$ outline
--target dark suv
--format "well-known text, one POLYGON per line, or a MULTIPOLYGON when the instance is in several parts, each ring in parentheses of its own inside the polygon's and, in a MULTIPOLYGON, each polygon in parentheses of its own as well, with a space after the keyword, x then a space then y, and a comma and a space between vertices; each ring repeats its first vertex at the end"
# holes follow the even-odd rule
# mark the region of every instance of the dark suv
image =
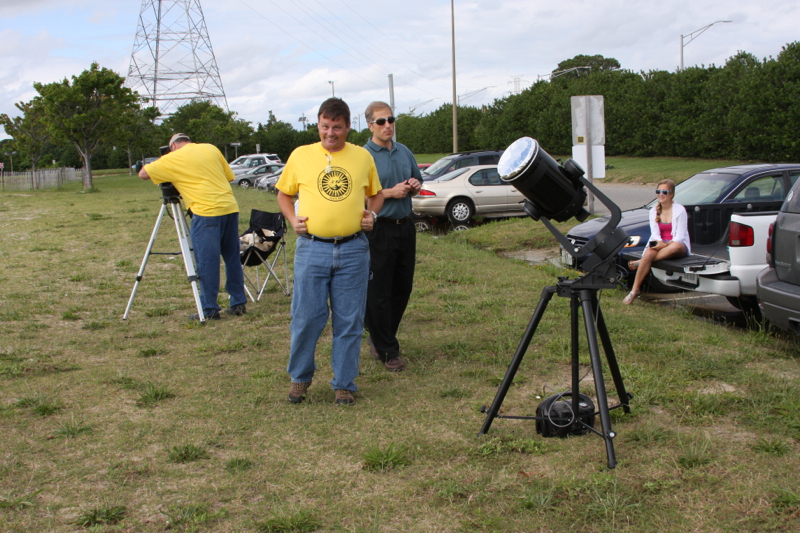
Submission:
POLYGON ((791 190, 770 229, 767 247, 767 259, 768 267, 758 275, 756 286, 758 303, 763 315, 772 325, 800 336, 800 258, 800 186, 800 179, 791 190))
POLYGON ((443 175, 457 169, 471 166, 484 165, 496 165, 504 151, 500 151, 482 151, 462 152, 443 157, 422 171, 422 176, 424 181, 434 180, 443 175))

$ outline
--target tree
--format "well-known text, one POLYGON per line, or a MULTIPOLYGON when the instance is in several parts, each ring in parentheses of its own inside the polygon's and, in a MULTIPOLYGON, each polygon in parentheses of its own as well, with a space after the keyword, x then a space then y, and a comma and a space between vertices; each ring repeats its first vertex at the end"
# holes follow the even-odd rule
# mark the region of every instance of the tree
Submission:
POLYGON ((138 160, 143 160, 147 154, 154 155, 159 145, 157 134, 159 133, 159 127, 155 124, 155 120, 160 116, 160 112, 158 108, 153 106, 142 109, 135 110, 131 117, 132 121, 123 131, 121 137, 125 144, 124 149, 128 156, 128 162, 129 174, 132 174, 132 168, 134 157, 138 160))
POLYGON ((138 107, 137 96, 131 89, 123 86, 125 78, 110 69, 102 68, 96 63, 92 63, 90 69, 84 71, 78 76, 72 76, 72 83, 68 79, 48 84, 34 83, 34 87, 41 96, 49 129, 55 138, 65 140, 73 144, 84 162, 83 183, 84 189, 92 189, 91 159, 104 144, 114 141, 119 135, 119 131, 138 107))
POLYGON ((237 119, 235 112, 226 112, 220 107, 208 101, 194 101, 182 106, 171 116, 164 121, 164 126, 168 132, 179 132, 187 134, 195 142, 201 142, 213 144, 226 153, 229 143, 234 141, 248 143, 252 134, 252 129, 248 121, 237 119))
POLYGON ((592 56, 584 55, 577 55, 571 59, 565 60, 559 63, 556 69, 550 74, 554 78, 557 74, 572 69, 576 69, 562 75, 573 77, 585 76, 591 73, 601 71, 616 70, 621 68, 619 61, 613 58, 606 58, 600 54, 592 56), (580 69, 576 67, 591 67, 588 69, 580 69))
POLYGON ((14 143, 18 150, 30 160, 34 177, 38 162, 43 156, 50 137, 44 117, 44 108, 39 96, 27 103, 22 102, 14 104, 24 115, 12 119, 5 114, 0 115, 0 122, 4 127, 6 132, 14 138, 14 143))

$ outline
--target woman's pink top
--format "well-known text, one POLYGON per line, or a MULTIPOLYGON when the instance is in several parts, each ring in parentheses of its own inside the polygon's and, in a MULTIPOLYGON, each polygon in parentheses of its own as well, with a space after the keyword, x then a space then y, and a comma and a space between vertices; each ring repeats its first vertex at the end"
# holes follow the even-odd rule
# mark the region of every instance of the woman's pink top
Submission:
POLYGON ((666 223, 658 222, 658 226, 660 233, 662 242, 669 242, 673 240, 672 233, 672 223, 666 223))

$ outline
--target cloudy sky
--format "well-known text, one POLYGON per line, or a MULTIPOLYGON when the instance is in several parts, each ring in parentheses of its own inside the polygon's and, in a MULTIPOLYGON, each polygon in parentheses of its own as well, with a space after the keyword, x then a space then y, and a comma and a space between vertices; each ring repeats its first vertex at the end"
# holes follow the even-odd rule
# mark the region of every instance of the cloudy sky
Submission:
MULTIPOLYGON (((452 100, 451 5, 449 0, 163 0, 163 4, 200 1, 230 110, 254 125, 267 121, 269 111, 298 128, 300 115, 313 118, 320 103, 334 92, 350 104, 356 124, 366 105, 374 99, 389 100, 389 73, 393 76, 396 113, 427 113, 452 100)), ((756 2, 749 0, 661 0, 564 0, 560 2, 529 0, 455 0, 457 94, 462 105, 478 106, 528 86, 555 69, 559 62, 581 53, 616 58, 625 70, 676 70, 680 61, 681 37, 722 19, 733 22, 716 24, 684 47, 684 66, 722 64, 740 49, 761 58, 777 55, 785 44, 800 39, 800 4, 795 0, 756 2)), ((93 61, 127 76, 141 9, 154 0, 0 0, 0 113, 19 115, 13 104, 36 96, 32 83, 57 81, 86 70, 93 61)))

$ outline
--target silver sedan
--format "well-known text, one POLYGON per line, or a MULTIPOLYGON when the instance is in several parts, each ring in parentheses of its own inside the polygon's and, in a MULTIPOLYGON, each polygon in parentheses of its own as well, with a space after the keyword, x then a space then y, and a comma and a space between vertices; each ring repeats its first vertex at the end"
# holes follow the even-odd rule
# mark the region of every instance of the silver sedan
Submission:
POLYGON ((482 165, 458 169, 442 176, 436 180, 424 182, 419 194, 412 198, 412 209, 416 214, 438 217, 446 217, 455 225, 467 224, 473 216, 478 215, 488 218, 525 215, 522 204, 525 198, 516 188, 501 180, 496 165, 482 165))

